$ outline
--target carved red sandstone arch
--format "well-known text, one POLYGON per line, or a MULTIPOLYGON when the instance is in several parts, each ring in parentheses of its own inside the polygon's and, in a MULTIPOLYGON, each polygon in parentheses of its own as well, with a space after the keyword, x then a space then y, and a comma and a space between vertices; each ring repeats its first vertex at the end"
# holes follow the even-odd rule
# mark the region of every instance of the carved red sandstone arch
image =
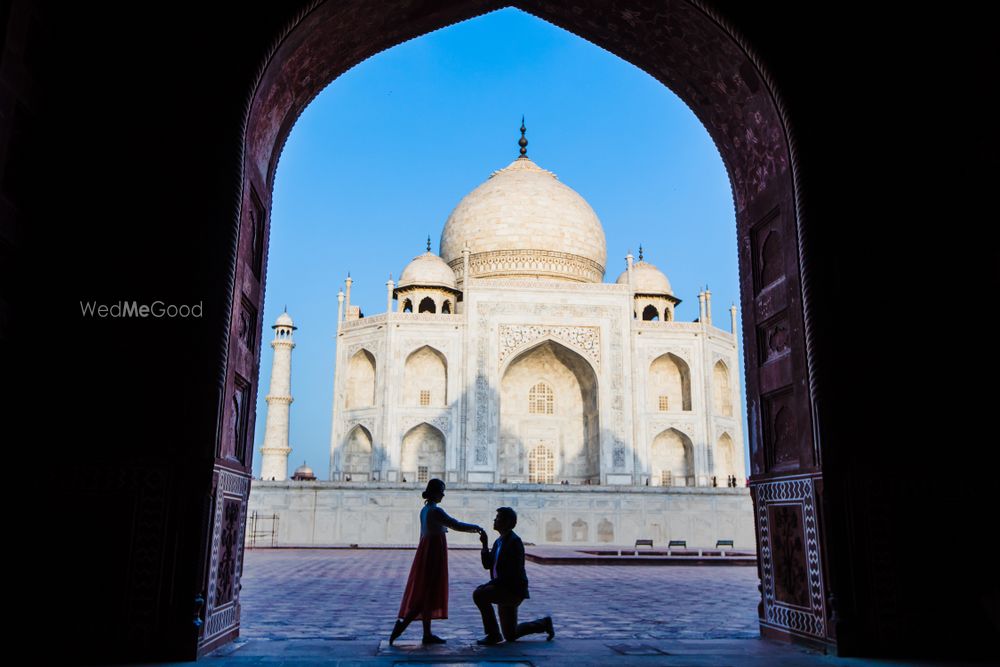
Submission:
MULTIPOLYGON (((247 101, 242 162, 242 194, 235 220, 237 259, 230 273, 232 285, 243 285, 250 279, 256 262, 253 244, 243 241, 263 219, 265 239, 274 175, 284 142, 301 111, 328 83, 355 64, 391 46, 433 30, 510 4, 581 36, 641 68, 675 92, 701 120, 717 146, 730 177, 738 227, 741 291, 746 352, 749 436, 762 570, 765 574, 792 567, 803 574, 796 589, 784 573, 764 580, 762 631, 827 643, 834 641, 828 613, 823 533, 815 513, 822 477, 811 407, 815 396, 814 374, 809 372, 808 322, 804 316, 808 287, 797 204, 794 149, 777 93, 756 57, 738 35, 697 1, 611 3, 594 0, 566 5, 530 0, 506 4, 479 0, 430 3, 399 1, 391 3, 315 2, 305 7, 276 39, 247 101), (761 332, 783 326, 789 342, 782 354, 768 356, 758 341, 761 332), (783 497, 795 505, 779 517, 770 516, 772 502, 783 497), (801 527, 801 540, 787 530, 762 537, 761 531, 775 525, 801 527), (761 284, 765 257, 768 285, 761 284), (780 239, 780 252, 775 252, 774 238, 780 239), (808 561, 807 571, 797 566, 808 561)), ((230 295, 230 318, 239 318, 240 298, 230 295)), ((232 380, 227 380, 226 395, 233 393, 232 380)), ((263 300, 263 283, 255 293, 263 300)))

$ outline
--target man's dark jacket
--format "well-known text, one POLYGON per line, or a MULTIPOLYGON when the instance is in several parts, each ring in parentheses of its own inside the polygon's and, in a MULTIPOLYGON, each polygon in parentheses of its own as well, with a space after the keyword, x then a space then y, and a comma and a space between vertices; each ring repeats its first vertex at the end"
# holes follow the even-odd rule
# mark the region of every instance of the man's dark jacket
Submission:
POLYGON ((525 570, 525 555, 523 543, 520 537, 512 531, 506 537, 498 538, 494 543, 491 551, 481 550, 481 557, 484 568, 492 571, 494 562, 497 558, 498 542, 500 545, 496 578, 491 579, 490 583, 510 591, 522 598, 529 598, 528 581, 525 570))

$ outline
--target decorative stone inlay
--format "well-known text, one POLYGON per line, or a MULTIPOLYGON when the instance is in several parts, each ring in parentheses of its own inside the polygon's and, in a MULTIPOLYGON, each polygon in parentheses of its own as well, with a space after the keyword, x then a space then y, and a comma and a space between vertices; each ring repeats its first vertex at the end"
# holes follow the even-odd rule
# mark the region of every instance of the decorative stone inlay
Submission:
POLYGON ((378 364, 382 358, 383 344, 383 340, 368 340, 368 341, 356 343, 348 347, 345 359, 350 360, 363 348, 375 358, 376 368, 376 372, 378 369, 378 364))
MULTIPOLYGON (((581 288, 578 283, 573 282, 538 279, 523 279, 476 277, 474 276, 470 283, 471 288, 485 288, 504 289, 515 288, 523 292, 559 290, 578 292, 581 288)), ((586 287, 587 292, 629 293, 628 286, 614 283, 593 283, 586 287)))
POLYGON ((732 428, 725 426, 721 426, 717 423, 716 425, 715 437, 714 442, 716 442, 724 435, 728 435, 733 441, 735 446, 736 442, 736 437, 732 428))
POLYGON ((385 313, 361 318, 354 320, 346 320, 341 323, 341 329, 342 331, 365 327, 370 325, 383 324, 386 322, 387 318, 385 313))
MULTIPOLYGON (((665 332, 677 331, 675 332, 693 332, 697 333, 705 329, 700 323, 696 323, 671 321, 662 322, 658 321, 647 321, 632 319, 632 325, 635 330, 665 332)), ((727 333, 709 325, 708 329, 712 330, 712 333, 727 333)))
MULTIPOLYGON (((487 430, 488 414, 488 398, 489 384, 484 372, 479 372, 476 379, 476 419, 477 437, 475 453, 475 465, 488 465, 488 450, 487 446, 488 434, 487 430)), ((485 348, 485 341, 481 340, 481 347, 485 348)), ((479 358, 484 359, 486 354, 481 354, 479 358)))
POLYGON ((212 637, 228 630, 237 622, 238 615, 241 568, 233 566, 243 562, 243 540, 241 536, 245 533, 246 508, 250 485, 249 477, 216 467, 217 480, 213 505, 214 510, 212 548, 206 609, 206 628, 202 642, 210 641, 212 637))
POLYGON ((452 344, 454 339, 413 338, 400 340, 393 345, 398 353, 400 358, 404 359, 424 347, 428 347, 444 356, 446 360, 450 361, 448 353, 449 348, 452 344))
POLYGON ((546 339, 554 339, 566 344, 593 362, 596 368, 600 369, 600 327, 586 326, 526 325, 500 325, 499 331, 500 341, 499 366, 503 366, 504 361, 534 343, 546 339))
POLYGON ((449 414, 444 413, 434 417, 430 417, 429 415, 413 414, 401 416, 398 422, 400 426, 399 433, 405 434, 415 427, 422 423, 426 423, 440 431, 447 437, 449 432, 451 419, 449 414))
POLYGON ((672 428, 685 435, 693 441, 695 440, 695 435, 696 426, 693 422, 672 420, 670 421, 650 421, 650 430, 654 438, 666 430, 672 428))
POLYGON ((620 440, 616 440, 613 450, 613 465, 615 469, 622 469, 625 467, 626 453, 624 443, 620 440))
MULTIPOLYGON (((556 276, 581 282, 602 283, 604 275, 604 267, 592 259, 573 254, 549 250, 529 249, 510 249, 471 253, 469 266, 472 277, 487 276, 521 275, 528 276, 556 276)), ((464 281, 464 258, 458 257, 450 262, 449 266, 455 273, 459 281, 464 281)))
POLYGON ((285 395, 286 396, 268 394, 265 398, 266 402, 270 404, 275 403, 279 404, 283 403, 287 405, 292 403, 295 399, 293 397, 285 395))
MULTIPOLYGON (((813 481, 810 477, 754 484, 752 490, 756 498, 758 540, 760 547, 760 563, 762 578, 765 620, 771 624, 801 633, 821 638, 825 637, 825 599, 817 532, 816 501, 813 481), (807 579, 797 581, 797 585, 809 587, 807 591, 793 591, 794 597, 806 604, 798 605, 780 601, 777 595, 778 579, 786 573, 776 571, 776 539, 779 528, 770 524, 770 509, 777 507, 793 507, 801 517, 801 543, 796 545, 796 550, 805 550, 792 556, 804 557, 807 579)), ((795 558, 787 557, 782 562, 795 562, 795 558)), ((787 541, 790 535, 783 535, 781 539, 787 541)))
POLYGON ((691 361, 692 353, 690 349, 684 348, 661 347, 654 350, 650 350, 646 357, 645 367, 648 369, 655 360, 665 355, 671 354, 686 363, 690 372, 691 366, 691 361))
POLYGON ((374 437, 374 420, 370 418, 364 419, 357 419, 347 422, 344 433, 349 434, 355 427, 360 426, 366 430, 370 436, 374 437))

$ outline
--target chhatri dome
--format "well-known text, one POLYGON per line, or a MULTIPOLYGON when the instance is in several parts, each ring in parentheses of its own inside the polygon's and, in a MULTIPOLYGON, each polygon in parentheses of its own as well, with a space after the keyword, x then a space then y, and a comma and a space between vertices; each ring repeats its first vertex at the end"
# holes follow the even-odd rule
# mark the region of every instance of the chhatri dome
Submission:
MULTIPOLYGON (((643 260, 640 246, 640 260, 632 265, 633 281, 633 289, 636 294, 673 295, 671 286, 665 274, 654 265, 643 260)), ((617 278, 617 284, 629 284, 628 269, 617 278)))
POLYGON ((293 329, 298 329, 293 324, 293 320, 287 312, 287 306, 286 310, 281 314, 277 317, 275 324, 271 328, 282 327, 290 327, 293 329))
POLYGON ((455 273, 440 257, 430 251, 430 240, 428 237, 428 248, 426 252, 414 258, 404 269, 398 281, 397 288, 402 288, 411 286, 432 287, 443 287, 453 290, 457 288, 455 273))
POLYGON ((557 179, 556 175, 540 167, 527 157, 524 125, 522 120, 521 156, 506 167, 497 171, 460 201, 448 218, 441 236, 440 249, 443 260, 464 280, 463 250, 468 246, 470 254, 470 272, 474 278, 499 277, 559 280, 578 282, 602 282, 606 263, 606 239, 600 220, 584 198, 557 179))

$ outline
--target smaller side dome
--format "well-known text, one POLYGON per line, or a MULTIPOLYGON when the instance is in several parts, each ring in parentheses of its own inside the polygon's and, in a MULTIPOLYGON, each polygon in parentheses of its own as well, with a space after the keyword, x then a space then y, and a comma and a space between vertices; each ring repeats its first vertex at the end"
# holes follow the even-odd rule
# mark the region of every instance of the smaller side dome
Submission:
MULTIPOLYGON (((673 295, 672 288, 665 274, 652 264, 644 261, 640 261, 632 265, 634 288, 635 293, 673 295)), ((617 278, 617 284, 628 284, 628 269, 617 278)))
POLYGON ((296 469, 292 477, 293 480, 315 480, 316 478, 313 470, 304 463, 296 469))
POLYGON ((404 269, 397 285, 397 289, 414 286, 429 287, 441 287, 457 291, 457 283, 455 273, 441 257, 429 251, 415 257, 404 269))

